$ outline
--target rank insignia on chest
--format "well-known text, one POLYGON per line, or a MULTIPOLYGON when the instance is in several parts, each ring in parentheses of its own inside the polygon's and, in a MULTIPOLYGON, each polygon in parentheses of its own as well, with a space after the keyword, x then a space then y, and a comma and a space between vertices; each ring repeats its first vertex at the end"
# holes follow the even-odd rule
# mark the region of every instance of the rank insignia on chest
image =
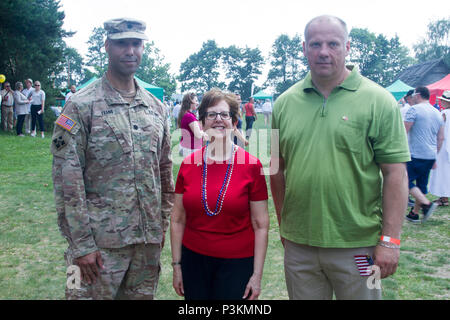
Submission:
POLYGON ((58 151, 67 145, 62 136, 58 136, 60 137, 54 139, 53 142, 53 143, 58 151))
POLYGON ((70 132, 76 124, 76 122, 63 114, 62 113, 58 119, 57 118, 56 124, 60 126, 70 132))

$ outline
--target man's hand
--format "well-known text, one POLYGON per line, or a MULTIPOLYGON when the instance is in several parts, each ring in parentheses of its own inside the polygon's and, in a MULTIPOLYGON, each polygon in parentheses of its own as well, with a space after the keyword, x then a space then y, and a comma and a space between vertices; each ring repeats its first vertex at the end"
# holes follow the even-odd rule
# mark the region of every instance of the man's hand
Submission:
POLYGON ((79 266, 81 271, 81 275, 82 279, 86 281, 90 285, 96 282, 96 279, 99 275, 99 268, 104 269, 103 263, 100 252, 96 250, 96 252, 91 253, 82 257, 75 259, 75 264, 79 266))
POLYGON ((386 248, 378 245, 375 249, 374 254, 374 264, 380 267, 381 279, 387 278, 389 276, 395 273, 398 266, 400 251, 400 249, 386 248))

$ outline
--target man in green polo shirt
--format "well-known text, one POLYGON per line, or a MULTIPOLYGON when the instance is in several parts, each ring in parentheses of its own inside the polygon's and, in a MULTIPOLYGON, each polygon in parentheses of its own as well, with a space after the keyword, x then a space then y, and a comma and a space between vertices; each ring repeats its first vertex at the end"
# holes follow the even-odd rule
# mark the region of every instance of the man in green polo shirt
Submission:
POLYGON ((406 134, 400 112, 392 95, 375 83, 360 75, 357 68, 347 67, 344 61, 350 49, 346 24, 338 18, 329 16, 319 16, 306 25, 303 49, 311 70, 307 77, 293 86, 277 99, 274 107, 272 127, 278 130, 280 154, 272 154, 272 161, 278 163, 280 170, 271 177, 271 188, 283 243, 285 247, 285 269, 287 286, 290 299, 331 299, 334 291, 337 299, 381 299, 381 290, 369 284, 364 265, 373 261, 380 268, 381 278, 394 274, 398 265, 400 233, 408 195, 408 189, 405 162, 410 160, 406 134), (354 257, 371 256, 364 263, 354 257))

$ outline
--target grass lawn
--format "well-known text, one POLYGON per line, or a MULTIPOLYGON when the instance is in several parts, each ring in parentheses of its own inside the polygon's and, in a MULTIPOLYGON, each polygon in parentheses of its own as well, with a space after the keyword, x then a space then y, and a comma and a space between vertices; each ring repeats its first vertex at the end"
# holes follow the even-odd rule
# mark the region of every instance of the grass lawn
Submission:
MULTIPOLYGON (((50 133, 45 139, 26 137, 21 138, 1 132, 0 139, 0 299, 64 299, 64 289, 66 280, 63 256, 67 244, 59 232, 56 221, 51 174, 50 133)), ((450 284, 449 253, 448 249, 450 208, 438 208, 430 220, 424 225, 414 225, 405 221, 403 229, 400 263, 397 273, 392 277, 383 281, 383 299, 450 299, 450 284)), ((269 206, 271 225, 269 236, 269 244, 263 278, 261 299, 273 300, 283 300, 287 298, 283 267, 283 251, 280 241, 273 204, 270 197, 269 206)), ((171 259, 169 241, 167 241, 162 256, 162 271, 157 296, 159 300, 179 299, 172 288, 171 259)), ((255 124, 255 128, 265 128, 262 115, 255 124)), ((180 165, 174 165, 175 178, 180 165)), ((265 149, 264 143, 259 141, 260 149, 265 149)), ((267 153, 261 155, 263 165, 267 153)))

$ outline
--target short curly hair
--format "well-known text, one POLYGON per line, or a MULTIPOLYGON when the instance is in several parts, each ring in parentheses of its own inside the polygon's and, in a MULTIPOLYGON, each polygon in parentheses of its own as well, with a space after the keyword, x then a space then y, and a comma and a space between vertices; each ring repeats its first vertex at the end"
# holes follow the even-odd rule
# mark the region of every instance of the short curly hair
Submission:
POLYGON ((218 88, 214 88, 209 91, 205 93, 198 109, 199 119, 204 126, 205 122, 206 114, 209 108, 214 106, 218 104, 219 102, 224 101, 228 104, 231 112, 233 126, 238 122, 239 107, 239 103, 234 93, 223 91, 218 88))

